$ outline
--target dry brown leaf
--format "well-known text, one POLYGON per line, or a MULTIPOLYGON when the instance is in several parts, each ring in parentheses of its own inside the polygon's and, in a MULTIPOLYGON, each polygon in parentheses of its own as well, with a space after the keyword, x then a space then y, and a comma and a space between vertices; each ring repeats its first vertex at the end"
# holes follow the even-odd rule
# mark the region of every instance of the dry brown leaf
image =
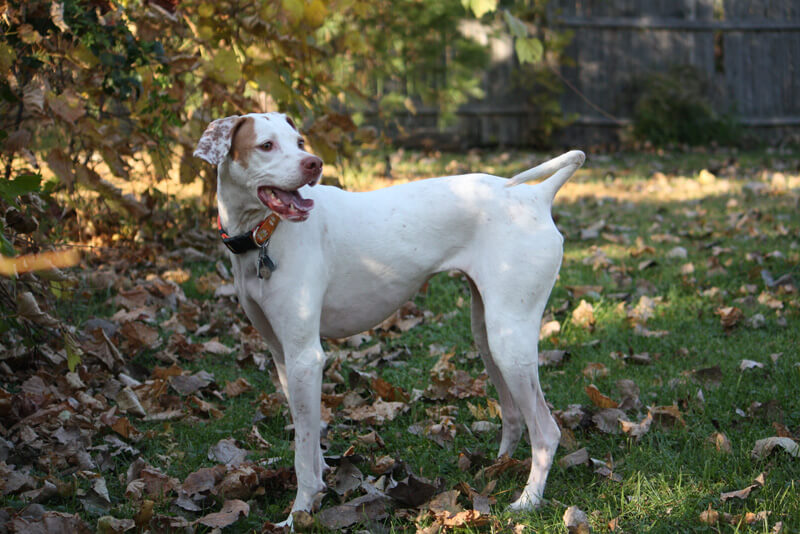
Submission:
POLYGON ((270 448, 273 446, 264 438, 263 438, 258 429, 254 424, 247 436, 247 441, 256 448, 265 450, 270 448))
POLYGON ((755 459, 762 459, 767 457, 776 450, 782 449, 794 458, 800 457, 800 446, 792 439, 788 437, 771 437, 757 441, 751 453, 751 457, 755 459))
POLYGON ((699 516, 699 520, 703 523, 709 525, 714 525, 718 522, 720 514, 716 511, 711 508, 711 504, 709 502, 708 509, 702 512, 699 516))
POLYGON ((244 393, 252 390, 252 385, 243 377, 239 377, 234 381, 230 381, 226 383, 224 390, 225 394, 229 397, 236 397, 244 393))
POLYGON ((219 441, 209 449, 208 456, 209 460, 217 461, 223 464, 233 466, 237 466, 244 462, 248 453, 247 451, 238 447, 235 440, 231 438, 227 438, 219 441))
POLYGON ((596 362, 589 362, 583 370, 582 373, 587 379, 593 380, 599 377, 604 377, 608 376, 609 372, 608 368, 604 364, 596 362))
POLYGON ((540 366, 557 366, 563 363, 565 357, 568 353, 564 350, 545 350, 539 352, 538 360, 540 366))
POLYGON ((599 390, 594 384, 589 384, 591 385, 585 387, 585 391, 595 406, 602 408, 616 408, 620 405, 617 402, 602 394, 599 390))
POLYGON ((130 413, 144 418, 147 414, 136 393, 128 386, 126 386, 118 393, 115 400, 117 404, 118 409, 124 413, 130 413))
POLYGON ((759 368, 763 368, 764 364, 756 361, 747 359, 740 360, 739 370, 744 371, 750 369, 759 368))
POLYGON ((218 512, 209 514, 196 520, 197 523, 213 528, 224 528, 236 522, 243 514, 246 518, 249 514, 250 508, 246 502, 236 499, 231 500, 226 500, 223 504, 222 509, 218 512))
POLYGON ((590 534, 592 531, 588 521, 588 518, 584 512, 575 506, 571 506, 566 509, 563 518, 564 523, 570 534, 590 534))
POLYGON ((559 459, 558 464, 563 468, 568 468, 573 467, 577 465, 585 465, 589 463, 589 456, 588 452, 586 448, 582 448, 578 450, 559 459))
POLYGON ((383 424, 384 422, 393 420, 398 414, 408 410, 408 404, 400 402, 386 402, 381 399, 377 399, 372 405, 365 405, 342 410, 343 415, 352 420, 377 425, 383 424))
POLYGON ((476 477, 484 476, 488 479, 493 479, 507 471, 518 474, 526 474, 530 471, 531 459, 529 458, 523 461, 512 458, 504 454, 504 455, 496 459, 494 463, 482 469, 476 477))
POLYGON ((340 505, 324 509, 315 516, 319 523, 329 529, 338 531, 365 520, 377 521, 388 516, 387 507, 389 500, 386 496, 376 493, 362 496, 340 505))
POLYGON ((46 511, 42 516, 36 519, 20 517, 16 517, 5 525, 10 531, 15 533, 46 534, 90 534, 93 532, 78 514, 70 514, 52 511, 46 511))
POLYGON ((578 306, 572 311, 572 322, 579 327, 590 330, 592 329, 595 323, 594 310, 592 305, 584 300, 581 300, 578 306))
POLYGON ((754 489, 758 489, 760 487, 758 484, 754 484, 740 490, 731 491, 729 492, 721 493, 720 498, 722 502, 724 502, 730 499, 735 498, 745 500, 754 489))
POLYGON ((480 527, 489 523, 490 519, 487 515, 483 515, 480 511, 474 509, 472 510, 464 510, 448 517, 449 513, 445 512, 436 515, 436 522, 447 528, 472 527, 480 527))
POLYGON ((394 386, 388 382, 378 377, 372 379, 371 386, 372 391, 378 395, 383 400, 391 402, 408 402, 409 398, 407 393, 400 386, 394 386))
POLYGON ((717 451, 727 453, 732 453, 732 448, 731 443, 725 434, 718 432, 713 432, 707 439, 708 442, 714 445, 717 451))
POLYGON ((638 440, 649 431, 653 418, 652 414, 649 411, 647 415, 642 421, 635 423, 620 419, 619 422, 623 432, 638 440))
POLYGON ((627 421, 628 419, 625 413, 617 408, 605 408, 600 410, 592 416, 592 420, 601 432, 613 434, 618 434, 620 430, 620 421, 627 421))
POLYGON ((129 342, 134 349, 156 349, 161 343, 161 339, 159 335, 158 330, 139 321, 126 321, 120 329, 121 335, 129 342))
POLYGON ((685 426, 686 424, 677 406, 672 405, 670 406, 662 406, 650 408, 650 413, 652 414, 654 422, 655 422, 664 427, 670 428, 674 426, 685 426))
POLYGON ((457 499, 460 494, 459 490, 449 490, 435 495, 427 504, 428 509, 435 514, 446 512, 453 515, 463 511, 463 508, 457 503, 457 499))
POLYGON ((737 325, 744 317, 743 311, 736 307, 729 306, 718 308, 715 312, 720 318, 721 324, 726 330, 731 329, 737 325))

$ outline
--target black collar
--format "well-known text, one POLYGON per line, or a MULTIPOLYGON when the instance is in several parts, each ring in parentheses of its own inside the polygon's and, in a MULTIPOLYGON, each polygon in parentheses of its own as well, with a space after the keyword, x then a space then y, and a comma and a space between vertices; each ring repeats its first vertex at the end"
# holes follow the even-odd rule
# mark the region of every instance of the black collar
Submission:
POLYGON ((273 212, 251 230, 235 236, 229 236, 222 227, 220 219, 218 215, 218 228, 223 242, 230 251, 235 254, 242 254, 254 250, 259 249, 267 243, 281 219, 274 213, 273 212))

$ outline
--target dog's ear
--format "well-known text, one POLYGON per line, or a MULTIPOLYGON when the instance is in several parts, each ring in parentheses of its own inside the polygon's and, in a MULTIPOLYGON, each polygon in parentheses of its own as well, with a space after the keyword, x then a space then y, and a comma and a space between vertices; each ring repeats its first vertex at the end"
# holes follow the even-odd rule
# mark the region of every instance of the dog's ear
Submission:
POLYGON ((215 120, 209 124, 199 141, 193 155, 202 159, 213 165, 217 165, 223 161, 230 150, 234 132, 235 132, 238 123, 245 118, 236 115, 215 120))

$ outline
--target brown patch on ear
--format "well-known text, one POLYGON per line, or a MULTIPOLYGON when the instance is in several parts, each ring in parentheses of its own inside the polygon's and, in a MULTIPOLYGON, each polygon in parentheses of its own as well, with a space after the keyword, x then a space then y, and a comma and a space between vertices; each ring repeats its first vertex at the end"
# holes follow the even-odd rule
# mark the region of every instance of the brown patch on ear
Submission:
POLYGON ((243 167, 247 168, 250 156, 256 145, 255 120, 251 117, 242 117, 234 127, 233 131, 231 147, 231 153, 232 159, 238 162, 243 167))
POLYGON ((287 115, 286 117, 285 115, 286 121, 295 131, 298 131, 293 120, 287 115))
POLYGON ((240 120, 240 116, 236 115, 213 121, 209 124, 198 142, 197 148, 194 152, 194 156, 198 157, 213 165, 217 165, 222 162, 230 150, 232 131, 240 120))

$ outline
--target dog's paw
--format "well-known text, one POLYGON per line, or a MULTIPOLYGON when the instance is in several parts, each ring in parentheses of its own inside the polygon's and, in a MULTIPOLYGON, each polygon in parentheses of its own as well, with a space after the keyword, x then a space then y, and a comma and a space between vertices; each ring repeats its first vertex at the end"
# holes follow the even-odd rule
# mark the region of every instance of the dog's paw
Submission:
POLYGON ((524 490, 518 499, 510 504, 506 510, 513 512, 531 511, 539 507, 542 503, 542 499, 531 492, 524 490))

